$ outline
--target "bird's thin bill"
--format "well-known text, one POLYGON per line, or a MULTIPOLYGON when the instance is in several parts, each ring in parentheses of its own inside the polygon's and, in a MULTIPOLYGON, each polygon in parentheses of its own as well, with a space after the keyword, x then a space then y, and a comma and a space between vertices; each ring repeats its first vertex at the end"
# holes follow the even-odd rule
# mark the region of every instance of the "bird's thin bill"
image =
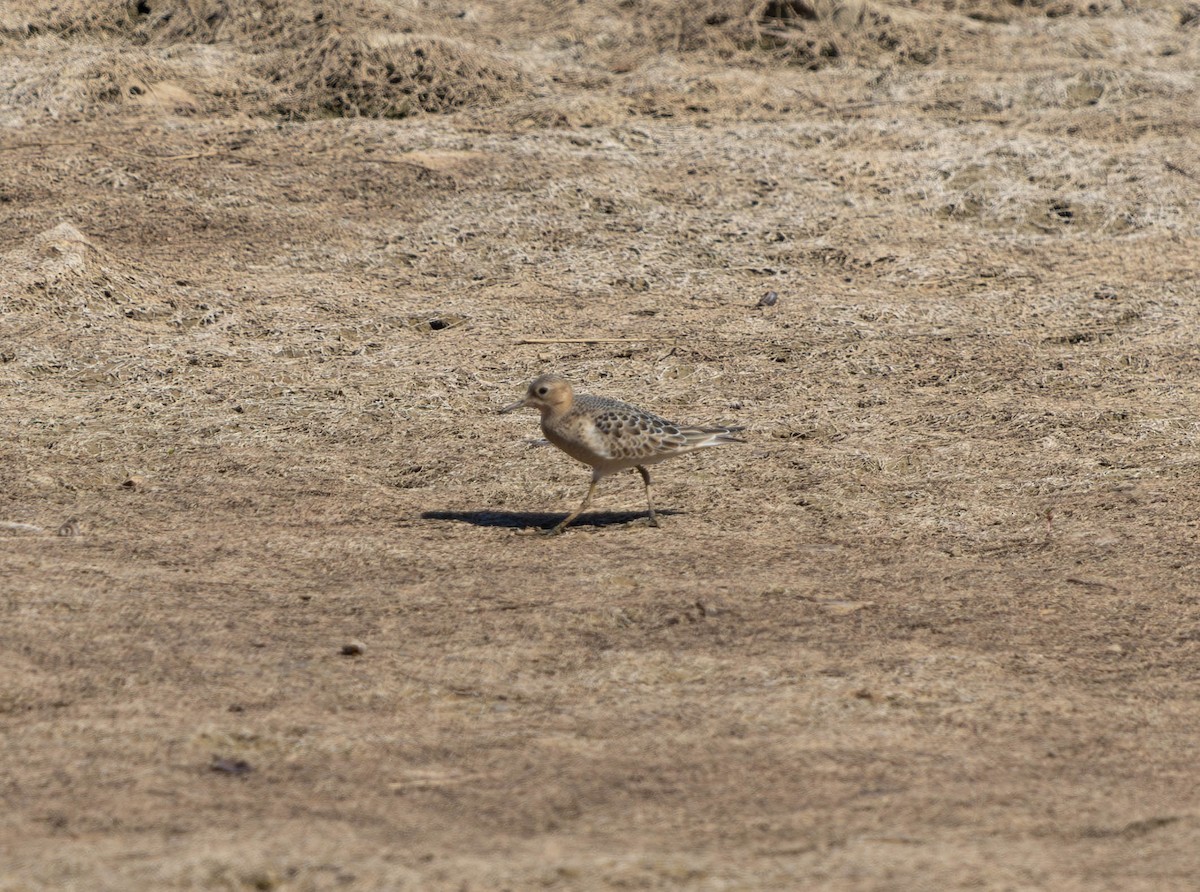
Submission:
POLYGON ((525 405, 525 400, 521 400, 519 401, 499 409, 498 414, 505 414, 524 407, 525 405))

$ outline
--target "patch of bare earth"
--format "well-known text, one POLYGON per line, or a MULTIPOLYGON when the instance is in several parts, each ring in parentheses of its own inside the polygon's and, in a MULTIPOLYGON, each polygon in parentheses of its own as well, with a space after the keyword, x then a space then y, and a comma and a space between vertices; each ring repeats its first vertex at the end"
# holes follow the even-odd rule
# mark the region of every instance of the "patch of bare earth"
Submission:
POLYGON ((912 889, 1187 890, 1200 874, 1200 796, 1194 780, 1200 717, 1200 421, 1200 163, 1196 151, 1200 17, 1189 3, 594 2, 260 3, 219 0, 39 4, 0 2, 0 772, 0 889, 912 889), (610 478, 577 526, 554 540, 519 532, 557 520, 584 495, 587 470, 537 441, 536 417, 494 414, 546 370, 684 422, 743 423, 749 443, 674 461, 654 470, 663 528, 647 528, 637 475, 610 478))

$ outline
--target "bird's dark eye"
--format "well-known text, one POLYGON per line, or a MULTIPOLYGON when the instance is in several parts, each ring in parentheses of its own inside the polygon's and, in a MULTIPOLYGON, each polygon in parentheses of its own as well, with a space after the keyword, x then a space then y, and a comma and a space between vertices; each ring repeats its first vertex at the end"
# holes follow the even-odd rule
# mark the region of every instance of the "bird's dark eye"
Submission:
POLYGON ((548 392, 548 388, 544 386, 538 388, 537 393, 540 396, 546 396, 548 392))

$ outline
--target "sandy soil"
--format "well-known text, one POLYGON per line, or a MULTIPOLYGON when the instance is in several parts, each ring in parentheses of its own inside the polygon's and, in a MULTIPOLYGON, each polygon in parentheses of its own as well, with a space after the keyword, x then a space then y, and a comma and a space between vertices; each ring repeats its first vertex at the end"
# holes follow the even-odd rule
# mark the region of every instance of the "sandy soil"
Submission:
POLYGON ((1200 574, 1197 570, 1200 370, 1200 6, 1168 2, 935 3, 573 2, 249 3, 245 0, 38 3, 0 2, 0 714, 0 890, 458 889, 1187 890, 1200 874, 1200 574), (535 415, 494 413, 547 370, 683 422, 743 423, 749 442, 658 466, 662 528, 648 528, 636 474, 606 479, 595 508, 558 539, 521 534, 572 509, 586 490, 587 470, 538 440, 535 415))

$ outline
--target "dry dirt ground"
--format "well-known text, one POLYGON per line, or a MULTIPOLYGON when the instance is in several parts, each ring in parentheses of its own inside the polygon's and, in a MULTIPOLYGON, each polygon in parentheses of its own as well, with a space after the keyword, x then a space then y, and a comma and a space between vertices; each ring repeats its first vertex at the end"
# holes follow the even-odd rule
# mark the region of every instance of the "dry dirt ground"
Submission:
POLYGON ((0 890, 452 889, 1189 890, 1200 875, 1200 526, 1200 142, 1200 6, 1166 1, 833 3, 638 0, 283 3, 213 0, 44 4, 5 0, 0 14, 0 890), (647 528, 636 474, 606 479, 594 510, 558 539, 520 534, 571 509, 586 490, 586 469, 537 441, 536 416, 494 414, 546 370, 682 421, 744 423, 749 442, 658 466, 662 529, 647 528))

